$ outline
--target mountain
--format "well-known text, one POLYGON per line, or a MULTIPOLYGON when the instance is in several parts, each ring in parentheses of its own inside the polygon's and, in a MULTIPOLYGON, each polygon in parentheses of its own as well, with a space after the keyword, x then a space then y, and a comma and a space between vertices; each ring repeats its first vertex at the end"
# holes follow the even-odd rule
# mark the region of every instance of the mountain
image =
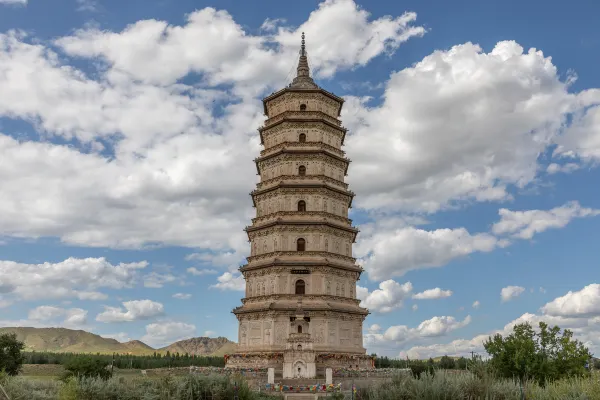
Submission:
POLYGON ((174 343, 169 346, 157 350, 138 340, 133 340, 123 343, 111 338, 105 338, 95 334, 81 330, 74 330, 61 328, 5 327, 0 329, 0 334, 7 333, 13 333, 17 334, 17 339, 25 343, 26 351, 51 352, 98 353, 108 354, 117 353, 131 353, 135 355, 150 355, 155 352, 164 354, 167 350, 173 353, 203 355, 221 356, 235 349, 236 344, 223 337, 215 338, 201 337, 184 340, 174 343))
POLYGON ((178 353, 183 354, 187 353, 191 355, 223 355, 231 349, 235 347, 236 344, 223 337, 214 338, 202 337, 197 337, 176 342, 166 347, 161 348, 160 351, 163 352, 169 351, 171 353, 178 353), (223 349, 224 351, 219 351, 223 349))

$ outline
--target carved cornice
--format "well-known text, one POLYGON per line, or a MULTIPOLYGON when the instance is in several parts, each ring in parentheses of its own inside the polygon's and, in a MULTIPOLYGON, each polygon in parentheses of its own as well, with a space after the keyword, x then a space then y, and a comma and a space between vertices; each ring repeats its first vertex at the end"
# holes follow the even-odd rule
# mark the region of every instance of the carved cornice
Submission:
POLYGON ((287 232, 306 233, 320 232, 327 233, 337 236, 348 238, 354 243, 359 232, 358 228, 339 225, 326 221, 280 221, 278 220, 261 226, 246 227, 245 230, 248 235, 248 239, 251 240, 255 237, 266 236, 275 233, 287 232), (347 232, 349 235, 342 235, 339 231, 347 232))
MULTIPOLYGON (((287 87, 271 94, 263 99, 264 113, 266 115, 268 115, 268 103, 270 103, 279 97, 285 94, 297 94, 305 98, 309 97, 312 94, 316 94, 323 95, 333 100, 339 104, 338 116, 341 115, 341 111, 344 101, 344 99, 328 91, 321 88, 311 89, 303 89, 291 88, 287 87)), ((291 97, 297 97, 296 95, 291 97)))
POLYGON ((294 294, 289 294, 277 293, 275 294, 247 297, 241 299, 242 304, 252 304, 264 302, 269 302, 287 300, 297 301, 298 299, 307 300, 336 301, 359 307, 361 300, 348 297, 344 297, 332 295, 320 294, 311 294, 299 296, 294 294))
POLYGON ((352 221, 351 219, 333 214, 325 211, 279 211, 277 212, 258 217, 253 218, 252 221, 253 225, 258 225, 278 218, 293 217, 307 217, 312 219, 305 219, 312 221, 314 217, 318 217, 330 219, 344 224, 351 225, 352 221))
POLYGON ((364 270, 359 265, 353 264, 343 264, 332 262, 328 259, 316 261, 306 261, 288 260, 274 259, 273 261, 266 263, 254 265, 248 264, 242 266, 238 269, 246 278, 254 276, 260 276, 285 273, 289 273, 291 269, 298 268, 310 269, 312 273, 316 272, 320 272, 324 274, 339 276, 343 278, 354 279, 359 280, 361 274, 364 270))
POLYGON ((309 191, 308 189, 325 189, 337 193, 346 197, 350 202, 355 195, 355 193, 349 190, 344 190, 330 186, 325 183, 293 183, 281 182, 275 186, 268 188, 259 190, 255 190, 250 193, 252 197, 258 196, 280 189, 289 189, 284 191, 284 194, 295 194, 299 193, 306 194, 322 194, 316 191, 314 192, 309 191))
POLYGON ((344 182, 338 180, 324 175, 306 175, 302 176, 296 175, 281 175, 276 177, 259 182, 256 186, 258 190, 262 190, 266 189, 272 185, 276 183, 283 183, 287 180, 294 181, 320 181, 324 183, 327 183, 340 186, 344 190, 348 190, 348 184, 344 182))
MULTIPOLYGON (((244 306, 237 307, 231 311, 237 317, 239 321, 248 320, 250 321, 255 320, 273 319, 277 316, 283 315, 288 316, 294 316, 298 306, 294 305, 284 309, 274 310, 271 308, 275 303, 271 303, 260 309, 255 309, 249 310, 244 308, 244 306)), ((303 310, 306 315, 312 318, 315 317, 321 317, 330 319, 334 319, 342 321, 363 321, 369 313, 365 308, 359 308, 355 311, 328 309, 327 310, 317 309, 313 310, 307 307, 303 306, 303 310)))
MULTIPOLYGON (((263 260, 267 260, 279 257, 291 257, 295 258, 302 257, 319 257, 323 260, 328 259, 333 259, 354 264, 356 262, 356 258, 335 253, 323 251, 304 251, 300 252, 296 251, 276 251, 248 257, 247 258, 248 263, 257 262, 263 260)), ((317 259, 316 262, 320 262, 317 259)))
POLYGON ((303 149, 308 148, 308 149, 316 147, 336 154, 339 158, 345 159, 344 155, 346 155, 344 151, 326 143, 318 141, 296 142, 288 142, 286 141, 273 146, 268 148, 261 151, 261 157, 266 157, 272 153, 276 152, 277 150, 291 148, 303 149))

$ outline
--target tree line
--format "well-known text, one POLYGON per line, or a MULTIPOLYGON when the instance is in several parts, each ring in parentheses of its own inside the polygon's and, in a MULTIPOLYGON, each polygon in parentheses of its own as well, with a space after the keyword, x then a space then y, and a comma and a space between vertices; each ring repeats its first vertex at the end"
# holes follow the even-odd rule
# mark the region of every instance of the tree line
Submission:
POLYGON ((224 367, 224 357, 206 356, 199 356, 187 354, 171 353, 167 350, 166 354, 161 354, 156 352, 152 355, 140 355, 118 354, 113 355, 109 354, 56 353, 50 352, 23 352, 24 364, 58 364, 65 365, 75 359, 90 358, 110 365, 113 361, 114 356, 114 368, 123 369, 150 369, 159 368, 196 366, 201 367, 224 367))

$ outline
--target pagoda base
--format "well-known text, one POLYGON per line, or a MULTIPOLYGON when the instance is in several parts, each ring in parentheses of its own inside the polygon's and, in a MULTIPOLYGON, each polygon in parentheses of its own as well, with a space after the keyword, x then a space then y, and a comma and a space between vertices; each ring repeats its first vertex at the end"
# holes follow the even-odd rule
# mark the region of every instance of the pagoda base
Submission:
POLYGON ((284 352, 265 352, 255 353, 249 352, 247 353, 235 353, 225 356, 226 363, 225 368, 230 369, 249 370, 274 368, 276 377, 297 379, 302 378, 325 377, 325 371, 328 367, 334 370, 344 369, 355 370, 370 370, 375 369, 374 364, 374 357, 361 353, 325 353, 321 352, 312 354, 309 360, 304 360, 304 357, 290 357, 291 353, 284 358, 284 352), (300 367, 300 373, 298 373, 298 367, 300 367))

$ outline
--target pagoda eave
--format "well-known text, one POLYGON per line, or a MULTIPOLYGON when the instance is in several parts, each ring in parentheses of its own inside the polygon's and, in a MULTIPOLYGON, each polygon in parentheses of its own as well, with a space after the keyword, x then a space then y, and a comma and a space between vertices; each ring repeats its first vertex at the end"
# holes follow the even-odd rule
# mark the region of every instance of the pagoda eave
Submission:
POLYGON ((295 88, 287 87, 271 94, 263 99, 264 114, 268 115, 267 103, 272 100, 284 94, 289 92, 312 93, 320 93, 336 101, 340 104, 338 111, 338 116, 340 116, 343 105, 345 101, 343 98, 339 97, 332 93, 326 90, 319 87, 306 89, 302 88, 295 88))

